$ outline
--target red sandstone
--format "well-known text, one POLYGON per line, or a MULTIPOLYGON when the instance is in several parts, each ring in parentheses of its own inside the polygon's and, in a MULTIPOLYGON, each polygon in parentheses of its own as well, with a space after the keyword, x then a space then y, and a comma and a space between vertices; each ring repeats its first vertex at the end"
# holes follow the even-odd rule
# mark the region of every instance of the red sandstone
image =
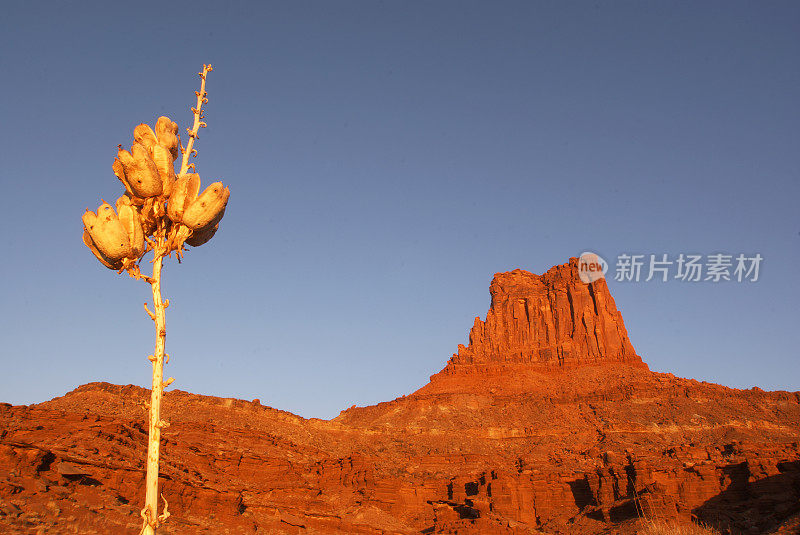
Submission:
MULTIPOLYGON (((643 517, 702 520, 725 533, 796 533, 800 505, 800 393, 737 390, 650 371, 633 349, 622 318, 603 280, 586 285, 578 279, 574 259, 539 276, 520 270, 497 274, 491 285, 492 302, 485 321, 476 318, 469 341, 426 386, 411 395, 370 407, 350 408, 331 421, 303 418, 251 402, 169 391, 163 412, 172 425, 163 432, 162 489, 173 515, 160 533, 347 533, 380 534, 443 533, 478 534, 572 533, 635 533, 643 517)), ((51 401, 31 406, 0 406, 0 530, 6 533, 138 533, 144 475, 143 456, 147 437, 142 403, 149 393, 139 387, 92 383, 51 401)))

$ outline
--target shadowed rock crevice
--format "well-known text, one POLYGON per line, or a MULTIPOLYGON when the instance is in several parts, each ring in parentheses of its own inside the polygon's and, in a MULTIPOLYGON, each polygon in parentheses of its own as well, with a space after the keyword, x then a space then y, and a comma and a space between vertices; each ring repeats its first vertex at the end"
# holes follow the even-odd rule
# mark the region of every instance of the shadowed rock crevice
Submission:
POLYGON ((751 532, 766 533, 778 527, 789 518, 800 513, 800 461, 780 462, 772 466, 754 460, 754 473, 750 473, 748 463, 737 465, 729 472, 732 476, 730 485, 724 490, 693 510, 694 515, 703 522, 723 532, 751 532), (761 478, 757 476, 767 474, 773 474, 761 478))

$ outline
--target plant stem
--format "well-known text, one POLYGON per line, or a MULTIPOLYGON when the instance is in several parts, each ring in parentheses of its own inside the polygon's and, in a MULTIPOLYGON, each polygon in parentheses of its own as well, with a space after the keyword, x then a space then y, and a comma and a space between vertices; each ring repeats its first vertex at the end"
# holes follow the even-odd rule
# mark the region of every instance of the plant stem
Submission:
MULTIPOLYGON (((151 284, 153 299, 153 312, 149 312, 145 302, 145 310, 155 323, 156 335, 155 352, 150 358, 153 368, 151 399, 149 409, 149 431, 146 476, 146 497, 145 506, 141 513, 144 521, 140 535, 155 535, 160 523, 170 516, 167 510, 167 503, 164 499, 164 512, 158 516, 158 501, 159 493, 158 484, 161 429, 169 425, 161 419, 161 404, 164 387, 173 381, 170 377, 166 384, 163 380, 163 368, 165 356, 165 310, 169 303, 162 301, 160 284, 163 257, 170 252, 170 240, 167 235, 167 226, 163 203, 160 199, 160 209, 156 211, 158 225, 155 235, 156 243, 149 242, 153 247, 154 252, 152 277, 146 280, 151 284)), ((199 129, 204 127, 202 105, 207 101, 205 89, 206 76, 213 66, 204 64, 203 69, 199 74, 201 78, 201 87, 197 93, 197 105, 192 109, 194 120, 193 127, 189 131, 189 139, 183 153, 180 174, 187 173, 190 166, 189 157, 197 150, 193 149, 194 141, 198 136, 199 129)), ((180 247, 177 253, 180 261, 180 247)))
POLYGON ((153 368, 151 400, 149 410, 149 433, 146 478, 146 501, 144 513, 147 524, 141 532, 145 535, 155 535, 158 522, 158 485, 160 442, 161 428, 165 425, 160 414, 163 391, 163 370, 165 351, 165 306, 162 300, 160 284, 164 242, 163 228, 158 239, 159 247, 154 251, 153 270, 151 281, 153 298, 156 334, 155 351, 151 359, 153 368))
POLYGON ((189 139, 183 153, 182 162, 179 174, 184 174, 188 172, 189 166, 189 158, 192 154, 194 141, 198 136, 199 129, 207 125, 202 121, 203 117, 202 107, 203 103, 207 101, 205 87, 206 77, 207 73, 213 70, 212 66, 204 64, 202 72, 198 73, 201 78, 201 84, 200 91, 196 92, 197 98, 197 102, 196 107, 191 108, 194 116, 194 121, 192 129, 188 131, 189 133, 189 139))

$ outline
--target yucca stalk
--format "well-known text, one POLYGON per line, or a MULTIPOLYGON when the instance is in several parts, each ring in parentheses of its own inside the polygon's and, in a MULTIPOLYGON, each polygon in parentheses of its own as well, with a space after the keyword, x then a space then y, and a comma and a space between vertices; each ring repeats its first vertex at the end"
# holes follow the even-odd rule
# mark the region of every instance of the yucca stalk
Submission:
POLYGON ((206 76, 212 69, 211 65, 203 65, 200 91, 196 91, 197 105, 191 108, 194 118, 192 129, 187 129, 189 140, 183 148, 175 125, 168 117, 159 117, 154 131, 149 125, 141 124, 134 129, 134 141, 130 153, 119 146, 118 158, 114 161, 113 170, 127 191, 116 201, 117 214, 109 204, 103 201, 96 213, 87 210, 83 217, 84 227, 83 240, 100 262, 119 273, 124 272, 151 285, 153 300, 153 311, 144 303, 145 311, 154 322, 156 332, 155 351, 148 358, 152 364, 152 388, 150 402, 145 404, 149 412, 149 432, 146 464, 145 505, 141 512, 143 523, 140 534, 154 535, 159 527, 170 515, 166 498, 162 514, 158 513, 159 486, 158 482, 161 430, 169 425, 161 417, 161 404, 164 388, 170 385, 174 379, 163 380, 163 366, 170 358, 165 352, 165 312, 170 300, 161 298, 162 261, 174 252, 180 263, 186 244, 196 247, 205 244, 213 237, 224 214, 230 191, 219 182, 211 184, 198 196, 201 178, 188 170, 195 168, 188 160, 198 152, 193 147, 200 128, 205 128, 203 105, 208 101, 205 89, 206 76), (151 276, 142 274, 140 264, 145 254, 151 251, 153 255, 151 276), (175 177, 174 162, 180 152, 183 156, 179 174, 175 177))
POLYGON ((169 424, 161 419, 161 404, 164 388, 172 382, 172 378, 163 382, 163 368, 166 355, 165 350, 166 327, 165 314, 169 301, 163 301, 161 294, 161 274, 163 259, 167 253, 164 227, 156 230, 152 275, 150 281, 152 291, 154 312, 147 311, 147 302, 145 308, 155 325, 156 337, 154 354, 148 357, 152 364, 152 387, 149 408, 148 445, 146 463, 146 491, 145 506, 141 512, 143 519, 142 533, 146 535, 155 534, 158 524, 166 520, 170 515, 166 499, 164 499, 164 512, 158 516, 158 484, 161 429, 169 424))

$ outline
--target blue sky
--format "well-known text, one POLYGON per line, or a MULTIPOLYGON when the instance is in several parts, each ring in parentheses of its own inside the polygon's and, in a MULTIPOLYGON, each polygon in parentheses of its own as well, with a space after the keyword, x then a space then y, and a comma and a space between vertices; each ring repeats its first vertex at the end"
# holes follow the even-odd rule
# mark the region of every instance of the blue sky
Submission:
POLYGON ((150 287, 104 269, 81 243, 81 212, 122 193, 110 169, 118 144, 130 145, 134 125, 167 114, 185 128, 202 63, 215 65, 208 81, 207 127, 198 141, 197 168, 205 184, 220 179, 232 190, 228 210, 215 240, 165 267, 169 366, 175 389, 253 400, 310 417, 334 417, 341 409, 390 399, 422 387, 466 338, 474 317, 486 315, 492 274, 520 267, 538 274, 588 249, 614 263, 618 254, 762 254, 758 282, 609 282, 635 347, 652 369, 737 387, 800 390, 798 321, 800 245, 798 158, 800 111, 800 7, 794 2, 317 2, 178 2, 129 5, 85 2, 9 3, 0 22, 2 119, 0 139, 3 228, 0 400, 18 404, 44 401, 92 380, 149 385, 153 330, 142 309, 150 287))

